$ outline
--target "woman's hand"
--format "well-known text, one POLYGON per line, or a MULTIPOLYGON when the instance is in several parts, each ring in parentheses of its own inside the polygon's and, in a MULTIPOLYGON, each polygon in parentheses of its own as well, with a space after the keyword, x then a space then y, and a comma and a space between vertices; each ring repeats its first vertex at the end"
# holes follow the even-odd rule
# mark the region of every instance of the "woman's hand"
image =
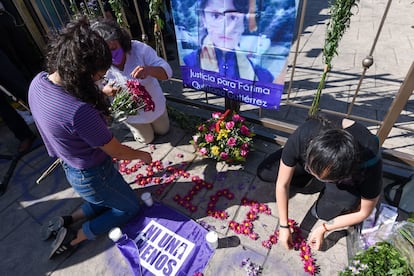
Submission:
POLYGON ((167 80, 169 77, 163 67, 159 66, 137 66, 131 73, 130 75, 134 78, 140 79, 144 79, 150 76, 155 78, 159 80, 167 80))
POLYGON ((324 237, 325 232, 326 232, 325 228, 321 225, 322 226, 319 226, 312 231, 309 236, 308 241, 311 248, 311 249, 315 250, 319 250, 323 243, 324 237))
POLYGON ((291 232, 289 228, 279 228, 279 241, 286 249, 290 249, 289 250, 293 248, 292 236, 291 232))
POLYGON ((152 158, 150 154, 148 152, 137 149, 132 148, 126 145, 122 144, 114 137, 109 141, 109 142, 101 147, 102 150, 106 153, 113 158, 115 158, 121 160, 133 160, 137 159, 141 160, 147 164, 149 164, 152 162, 152 158))
POLYGON ((118 86, 114 86, 113 83, 109 83, 107 84, 103 87, 102 92, 107 96, 113 97, 120 89, 120 87, 118 86))
POLYGON ((149 66, 137 66, 131 73, 130 75, 134 78, 140 79, 144 79, 151 75, 151 67, 149 66))
POLYGON ((142 155, 139 159, 143 161, 146 164, 150 164, 152 161, 152 157, 150 153, 143 151, 142 150, 142 155))

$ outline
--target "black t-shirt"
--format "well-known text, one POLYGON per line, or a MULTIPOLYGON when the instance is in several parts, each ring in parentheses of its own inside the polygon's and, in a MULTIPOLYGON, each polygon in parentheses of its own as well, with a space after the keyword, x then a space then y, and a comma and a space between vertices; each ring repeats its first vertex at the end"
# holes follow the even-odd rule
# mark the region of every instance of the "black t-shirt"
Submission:
MULTIPOLYGON (((352 183, 343 184, 339 182, 335 184, 339 187, 337 188, 349 190, 352 193, 368 199, 372 199, 376 197, 380 194, 382 187, 382 162, 379 157, 379 139, 369 131, 366 127, 356 121, 353 125, 345 129, 348 132, 354 137, 356 143, 358 144, 360 156, 359 157, 360 163, 358 168, 352 176, 352 183)), ((297 163, 304 167, 305 159, 305 154, 308 144, 311 139, 319 134, 323 127, 322 120, 311 118, 301 125, 295 131, 288 139, 282 151, 282 160, 287 166, 294 167, 297 163)), ((342 118, 334 117, 327 117, 330 122, 330 126, 335 127, 342 128, 342 118)))

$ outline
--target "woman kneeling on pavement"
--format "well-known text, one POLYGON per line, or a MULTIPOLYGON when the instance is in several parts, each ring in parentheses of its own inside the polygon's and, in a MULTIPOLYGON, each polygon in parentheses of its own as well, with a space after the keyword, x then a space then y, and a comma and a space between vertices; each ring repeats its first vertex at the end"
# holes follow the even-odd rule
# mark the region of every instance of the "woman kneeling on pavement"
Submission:
POLYGON ((149 164, 152 160, 150 153, 128 147, 120 143, 107 127, 108 105, 106 99, 95 83, 102 79, 111 65, 112 59, 111 52, 107 44, 98 33, 92 30, 86 17, 71 22, 52 39, 47 52, 47 72, 41 72, 32 81, 29 91, 29 103, 35 122, 50 156, 60 158, 68 181, 73 188, 85 201, 81 208, 69 216, 57 217, 50 220, 41 231, 44 240, 56 235, 49 258, 53 257, 76 247, 81 241, 93 239, 99 235, 108 233, 113 227, 121 226, 139 213, 140 205, 135 193, 114 166, 111 159, 139 159, 149 164), (82 219, 86 219, 81 228, 76 231, 69 226, 82 219))
POLYGON ((305 187, 311 180, 318 182, 323 188, 317 200, 310 211, 316 218, 331 222, 322 224, 313 229, 308 238, 311 248, 319 250, 323 243, 325 233, 358 224, 369 216, 377 204, 382 188, 382 162, 380 155, 378 138, 374 135, 363 125, 355 121, 328 116, 319 115, 309 119, 303 124, 291 135, 283 148, 267 157, 259 166, 257 171, 258 177, 264 181, 276 183, 276 198, 279 215, 280 229, 279 241, 288 249, 292 249, 292 237, 288 223, 288 207, 290 185, 298 187, 305 187))

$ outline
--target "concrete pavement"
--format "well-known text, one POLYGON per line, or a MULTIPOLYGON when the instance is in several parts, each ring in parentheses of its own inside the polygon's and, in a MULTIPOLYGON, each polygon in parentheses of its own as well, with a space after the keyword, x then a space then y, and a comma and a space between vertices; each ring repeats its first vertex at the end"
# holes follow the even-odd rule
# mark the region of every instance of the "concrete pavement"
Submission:
MULTIPOLYGON (((51 241, 41 241, 39 235, 40 226, 51 216, 71 213, 81 204, 81 200, 69 186, 60 166, 38 185, 36 181, 54 160, 47 156, 44 146, 38 141, 39 146, 19 160, 5 193, 0 199, 0 271, 0 275, 131 275, 127 264, 114 244, 105 236, 84 243, 71 255, 48 260, 51 241)), ((268 236, 277 226, 278 216, 275 203, 274 185, 262 182, 255 176, 256 166, 265 156, 278 148, 276 144, 255 138, 255 151, 250 154, 245 166, 230 166, 201 159, 194 155, 192 146, 188 143, 193 132, 180 127, 177 121, 173 122, 173 128, 166 136, 157 138, 151 147, 134 142, 130 133, 122 126, 115 127, 114 131, 119 139, 135 147, 153 151, 154 160, 170 161, 174 164, 188 161, 187 171, 213 182, 216 187, 231 188, 237 198, 228 205, 217 206, 228 211, 231 217, 226 221, 216 220, 199 211, 191 215, 173 201, 173 196, 179 191, 186 191, 191 184, 188 180, 180 178, 160 195, 157 200, 217 229, 223 242, 236 235, 227 227, 229 219, 241 220, 247 209, 238 203, 244 195, 266 204, 272 209, 272 215, 260 216, 254 224, 262 238, 268 236)), ((369 70, 359 95, 357 114, 380 120, 392 101, 392 96, 398 89, 413 59, 414 35, 413 22, 414 5, 408 1, 393 1, 374 53, 375 65, 369 70)), ((362 70, 360 62, 368 53, 387 1, 383 0, 360 1, 359 8, 351 22, 351 26, 340 43, 339 56, 333 60, 334 68, 321 103, 322 107, 332 107, 337 110, 345 110, 352 91, 355 87, 362 70)), ((255 241, 236 234, 241 243, 237 246, 229 244, 215 252, 203 275, 247 275, 240 266, 242 259, 248 258, 263 267, 263 275, 304 275, 298 251, 286 251, 278 245, 269 250, 262 246, 260 240, 255 241)), ((291 100, 309 105, 323 69, 320 50, 323 44, 325 22, 327 18, 327 3, 308 2, 308 11, 305 22, 291 100)), ((347 247, 346 238, 334 238, 325 245, 330 249, 314 253, 321 275, 334 275, 347 264, 347 247)), ((397 123, 404 128, 394 128, 391 136, 383 146, 414 153, 412 139, 413 103, 411 99, 397 123)), ((319 194, 313 190, 292 191, 290 216, 303 225, 305 235, 309 229, 305 215, 319 194)), ((282 105, 280 111, 263 111, 264 115, 293 123, 300 123, 308 111, 282 105)), ((8 129, 1 125, 0 154, 14 155, 18 143, 8 129)), ((166 95, 175 94, 195 100, 205 100, 205 94, 183 91, 179 84, 169 81, 163 83, 166 95)), ((0 177, 8 170, 11 161, 1 159, 0 164, 0 177)), ((137 197, 144 191, 154 191, 155 187, 143 188, 136 187, 137 197)), ((223 105, 223 100, 210 97, 208 102, 223 105)), ((211 192, 200 195, 199 204, 203 207, 203 198, 209 196, 211 192)), ((168 103, 180 110, 186 110, 184 106, 168 103)), ((200 111, 196 115, 209 113, 200 111)), ((385 179, 385 183, 389 183, 391 179, 385 179)))

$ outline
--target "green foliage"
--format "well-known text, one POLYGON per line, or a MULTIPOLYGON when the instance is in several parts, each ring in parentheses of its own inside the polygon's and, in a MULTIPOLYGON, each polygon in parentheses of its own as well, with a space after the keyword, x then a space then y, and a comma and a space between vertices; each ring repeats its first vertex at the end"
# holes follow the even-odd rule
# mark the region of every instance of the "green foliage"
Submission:
POLYGON ((194 129, 194 125, 198 125, 202 123, 204 121, 199 117, 193 116, 180 111, 173 107, 167 105, 167 109, 169 116, 172 120, 175 123, 182 129, 188 130, 192 130, 194 129))
POLYGON ((165 6, 163 0, 150 0, 149 3, 149 15, 150 19, 154 22, 154 33, 156 48, 157 53, 161 55, 162 49, 162 35, 161 31, 164 27, 164 23, 160 15, 162 13, 164 13, 164 8, 165 6))
POLYGON ((83 2, 79 2, 79 7, 74 0, 70 0, 70 8, 72 12, 74 17, 76 18, 80 16, 86 16, 89 20, 98 18, 98 17, 102 16, 102 12, 97 1, 95 0, 89 1, 83 0, 83 2))
POLYGON ((358 4, 355 3, 359 0, 334 0, 330 7, 330 11, 331 17, 327 27, 324 49, 323 48, 324 63, 330 68, 333 57, 338 54, 337 52, 338 44, 346 30, 349 26, 351 17, 353 14, 351 9, 358 4))
POLYGON ((114 120, 119 122, 125 120, 128 116, 135 115, 137 114, 138 110, 138 106, 136 102, 135 102, 132 94, 126 89, 121 89, 115 96, 111 104, 111 112, 114 119, 114 120))
POLYGON ((412 275, 408 267, 407 259, 400 254, 392 245, 387 242, 378 242, 378 243, 368 248, 367 250, 358 252, 349 266, 339 273, 340 276, 347 276, 360 275, 373 276, 384 275, 407 276, 412 275))
POLYGON ((122 11, 122 0, 110 0, 108 1, 111 7, 111 8, 115 15, 117 23, 121 26, 123 27, 127 27, 127 22, 124 21, 124 17, 122 11))
POLYGON ((392 235, 390 239, 390 243, 397 249, 402 256, 406 257, 411 270, 414 276, 414 223, 408 220, 404 221, 398 223, 394 230, 392 235))
POLYGON ((163 0, 150 0, 149 3, 149 17, 158 25, 160 29, 162 29, 164 25, 164 23, 160 16, 160 14, 164 12, 164 4, 163 0))
POLYGON ((337 49, 340 41, 343 35, 350 24, 350 19, 353 14, 351 10, 356 5, 358 0, 333 0, 333 3, 330 3, 330 11, 331 17, 328 23, 323 51, 323 57, 325 68, 312 103, 312 104, 308 114, 312 116, 317 114, 319 107, 319 103, 321 95, 323 89, 325 84, 326 76, 332 66, 331 63, 334 56, 338 54, 337 49))

